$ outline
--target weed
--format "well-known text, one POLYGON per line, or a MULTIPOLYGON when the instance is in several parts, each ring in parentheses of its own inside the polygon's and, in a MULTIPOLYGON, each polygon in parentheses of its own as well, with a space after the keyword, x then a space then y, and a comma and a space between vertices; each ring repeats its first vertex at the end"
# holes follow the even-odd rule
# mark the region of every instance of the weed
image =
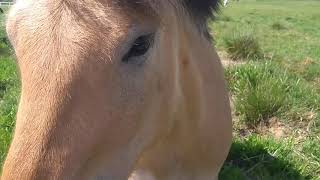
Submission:
POLYGON ((227 78, 229 81, 229 85, 230 89, 235 95, 235 108, 237 113, 242 117, 244 121, 249 127, 253 127, 257 125, 260 121, 268 119, 278 114, 278 112, 286 106, 287 102, 286 91, 287 93, 287 88, 283 81, 286 81, 286 77, 284 73, 279 74, 278 70, 274 68, 271 64, 267 63, 263 65, 256 65, 252 64, 248 65, 243 65, 227 71, 227 78))
POLYGON ((226 49, 228 53, 233 60, 246 59, 258 59, 262 57, 262 51, 258 40, 251 31, 246 31, 242 30, 238 31, 239 30, 233 30, 225 36, 224 35, 224 40, 226 47, 226 49))

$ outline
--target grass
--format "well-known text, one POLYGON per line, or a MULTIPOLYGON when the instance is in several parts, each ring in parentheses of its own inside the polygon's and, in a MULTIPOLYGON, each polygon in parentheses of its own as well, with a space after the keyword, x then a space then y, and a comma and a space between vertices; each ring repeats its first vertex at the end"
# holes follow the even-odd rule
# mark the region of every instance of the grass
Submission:
POLYGON ((233 30, 228 34, 224 37, 224 38, 226 49, 228 53, 233 60, 246 59, 258 59, 262 57, 262 50, 261 50, 259 42, 257 38, 253 33, 246 29, 246 31, 241 30, 237 29, 239 30, 233 30))
POLYGON ((279 22, 274 22, 272 25, 272 29, 277 30, 283 30, 287 29, 285 25, 279 22))
POLYGON ((286 83, 287 79, 286 75, 274 67, 270 68, 271 64, 255 65, 249 64, 251 65, 245 65, 231 69, 227 70, 227 78, 230 83, 230 91, 234 94, 235 100, 235 107, 237 114, 241 115, 245 123, 249 126, 253 126, 257 125, 260 121, 268 119, 278 114, 280 110, 285 110, 287 105, 287 94, 288 87, 286 83))
MULTIPOLYGON (((15 117, 17 109, 17 105, 19 96, 19 87, 20 85, 17 72, 15 63, 13 57, 11 57, 12 51, 7 39, 4 26, 4 16, 0 16, 1 25, 0 28, 0 165, 1 167, 4 160, 10 143, 13 130, 15 122, 15 117)), ((8 10, 5 7, 4 10, 8 10)))
POLYGON ((235 139, 227 161, 220 175, 220 179, 319 179, 320 175, 320 72, 320 1, 312 0, 301 1, 295 0, 243 0, 237 3, 232 1, 228 8, 223 8, 217 20, 209 24, 212 29, 217 49, 228 53, 232 60, 244 59, 246 63, 234 66, 227 67, 225 73, 234 107, 234 133, 235 139), (262 53, 258 61, 252 61, 258 59, 254 56, 250 57, 246 51, 255 52, 251 49, 258 49, 255 54, 262 53), (280 138, 276 133, 281 132, 280 138))
POLYGON ((275 53, 282 58, 288 58, 289 66, 293 61, 298 62, 308 58, 319 61, 320 53, 320 41, 318 40, 320 37, 320 24, 318 20, 320 16, 319 7, 320 9, 319 1, 313 0, 300 1, 294 0, 267 0, 263 1, 249 0, 242 0, 238 3, 231 3, 230 6, 221 10, 221 15, 224 16, 231 17, 233 21, 218 21, 209 24, 214 33, 216 44, 219 50, 226 50, 223 37, 228 35, 229 30, 250 27, 255 36, 259 38, 259 42, 262 48, 263 52, 275 53), (285 25, 287 29, 279 31, 272 28, 272 24, 276 23, 280 22, 285 25))
POLYGON ((13 59, 9 57, 2 57, 0 60, 0 88, 1 86, 0 93, 0 164, 1 166, 4 159, 10 143, 14 125, 14 121, 17 108, 16 109, 19 95, 19 83, 15 65, 13 59))
MULTIPOLYGON (((262 63, 250 63, 227 69, 226 73, 226 77, 229 82, 229 88, 235 99, 235 109, 237 113, 248 126, 254 126, 263 120, 267 120, 275 116, 282 116, 282 119, 286 118, 291 112, 291 115, 287 120, 296 120, 294 116, 302 118, 301 117, 309 112, 320 110, 320 95, 307 81, 300 77, 287 71, 284 71, 277 63, 266 62, 262 63)), ((317 117, 314 117, 317 122, 320 121, 317 117)))
POLYGON ((214 20, 219 21, 228 21, 226 22, 231 21, 232 21, 232 18, 230 16, 220 15, 221 16, 217 16, 214 20))
POLYGON ((271 137, 264 137, 257 135, 253 135, 245 138, 237 138, 235 139, 228 157, 227 161, 220 174, 220 179, 231 180, 238 179, 236 180, 256 179, 265 180, 280 179, 297 180, 318 178, 320 171, 319 156, 320 148, 319 144, 316 144, 314 140, 310 139, 306 140, 302 145, 305 149, 296 149, 296 144, 292 141, 289 140, 285 141, 280 140, 276 141, 271 137))
MULTIPOLYGON (((221 13, 214 22, 208 22, 214 33, 217 50, 228 52, 230 57, 237 60, 244 59, 246 63, 240 65, 227 67, 225 73, 231 95, 234 102, 234 141, 228 158, 220 174, 220 179, 232 180, 245 179, 259 179, 263 180, 280 179, 296 180, 309 179, 317 180, 320 176, 320 50, 320 1, 312 0, 299 1, 295 0, 242 0, 237 3, 232 1, 227 8, 222 8, 221 13), (274 130, 284 132, 280 137, 276 136, 274 130), (274 118, 279 122, 275 125, 270 122, 274 118)), ((10 48, 6 43, 6 39, 0 42, 0 167, 3 162, 11 140, 19 95, 19 82, 18 77, 13 59, 10 55, 10 48)), ((4 27, 0 27, 0 39, 5 37, 4 27)), ((0 16, 2 22, 4 16, 0 16)))

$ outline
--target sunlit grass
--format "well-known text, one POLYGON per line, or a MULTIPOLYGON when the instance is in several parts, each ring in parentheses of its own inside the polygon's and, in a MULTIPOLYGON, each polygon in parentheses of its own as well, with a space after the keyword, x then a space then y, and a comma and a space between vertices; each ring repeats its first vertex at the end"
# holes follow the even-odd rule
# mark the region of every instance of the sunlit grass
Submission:
POLYGON ((0 60, 0 165, 2 165, 4 159, 10 143, 14 125, 15 123, 15 117, 17 108, 17 104, 19 95, 19 85, 18 76, 16 72, 16 67, 13 58, 9 57, 2 57, 0 60))
MULTIPOLYGON (((219 51, 226 51, 232 59, 234 52, 230 51, 231 43, 226 43, 226 39, 241 39, 232 37, 229 32, 236 32, 239 36, 247 33, 256 38, 255 43, 259 45, 264 55, 258 61, 250 61, 257 58, 246 58, 248 63, 227 68, 225 73, 234 104, 235 131, 240 132, 245 128, 254 129, 249 131, 254 133, 237 134, 230 154, 221 174, 221 179, 318 179, 320 175, 320 116, 320 35, 320 1, 312 0, 299 1, 289 0, 243 0, 239 2, 231 1, 230 6, 221 10, 221 18, 210 24, 215 40, 215 45, 219 51), (289 128, 280 140, 272 134, 265 134, 257 129, 266 124, 274 117, 289 128), (241 127, 237 127, 240 122, 241 127)), ((242 43, 245 49, 251 48, 247 43, 242 43)))

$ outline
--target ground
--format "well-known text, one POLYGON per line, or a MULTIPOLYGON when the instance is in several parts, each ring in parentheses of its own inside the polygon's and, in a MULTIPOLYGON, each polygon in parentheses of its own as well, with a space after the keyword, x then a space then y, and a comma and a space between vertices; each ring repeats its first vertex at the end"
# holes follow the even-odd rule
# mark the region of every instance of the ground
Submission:
MULTIPOLYGON (((217 15, 214 21, 208 21, 214 38, 214 43, 224 64, 226 77, 233 109, 234 133, 234 141, 228 158, 220 174, 220 179, 232 180, 245 179, 263 180, 274 179, 314 179, 320 179, 320 43, 320 0, 240 0, 239 2, 233 1, 217 15)), ((10 46, 5 38, 3 16, 0 19, 2 25, 0 29, 0 168, 5 157, 11 138, 19 95, 19 81, 10 46)))

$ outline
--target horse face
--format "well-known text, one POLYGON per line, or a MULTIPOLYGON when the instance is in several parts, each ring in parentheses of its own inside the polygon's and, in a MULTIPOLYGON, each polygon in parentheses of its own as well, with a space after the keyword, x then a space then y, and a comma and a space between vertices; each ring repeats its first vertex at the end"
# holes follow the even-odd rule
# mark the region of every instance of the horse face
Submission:
MULTIPOLYGON (((132 165, 135 161, 134 156, 151 143, 153 139, 165 133, 174 110, 173 106, 176 94, 175 89, 175 61, 173 48, 174 36, 174 27, 165 27, 154 13, 147 17, 147 10, 137 12, 124 6, 116 5, 109 1, 98 1, 84 4, 70 3, 57 3, 46 1, 37 2, 19 2, 13 9, 8 21, 8 33, 13 44, 21 74, 22 90, 14 138, 5 168, 12 170, 9 174, 26 179, 54 177, 52 178, 82 176, 103 175, 107 166, 110 174, 116 174, 119 169, 125 169, 129 172, 132 165), (119 161, 125 161, 127 167, 118 167, 119 161)), ((120 176, 128 176, 124 173, 120 176)))
POLYGON ((22 89, 14 136, 3 171, 2 178, 8 179, 127 179, 133 171, 131 178, 141 179, 153 176, 159 179, 200 179, 216 177, 226 157, 231 141, 231 121, 229 104, 224 82, 222 69, 217 55, 212 49, 204 23, 218 1, 197 1, 193 0, 175 1, 145 1, 113 0, 78 1, 20 0, 12 9, 8 19, 7 31, 16 53, 17 61, 21 75, 22 89))

